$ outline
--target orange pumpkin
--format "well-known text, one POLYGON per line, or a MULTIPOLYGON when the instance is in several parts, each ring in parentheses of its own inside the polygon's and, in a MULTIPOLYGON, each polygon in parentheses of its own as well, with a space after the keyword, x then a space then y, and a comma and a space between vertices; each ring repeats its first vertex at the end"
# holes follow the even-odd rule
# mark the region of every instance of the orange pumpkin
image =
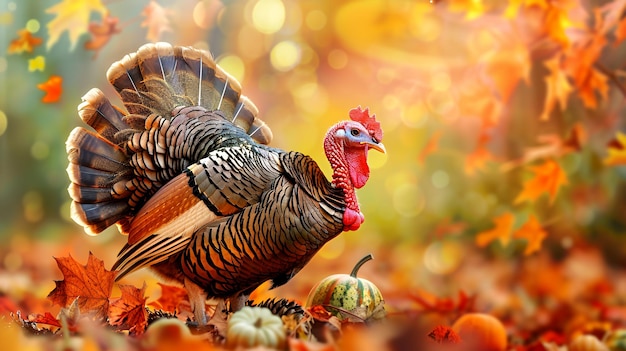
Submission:
POLYGON ((455 321, 451 328, 461 337, 461 342, 465 348, 471 350, 494 351, 505 351, 507 346, 507 333, 505 328, 501 322, 496 318, 488 314, 480 313, 469 313, 463 315, 455 321))

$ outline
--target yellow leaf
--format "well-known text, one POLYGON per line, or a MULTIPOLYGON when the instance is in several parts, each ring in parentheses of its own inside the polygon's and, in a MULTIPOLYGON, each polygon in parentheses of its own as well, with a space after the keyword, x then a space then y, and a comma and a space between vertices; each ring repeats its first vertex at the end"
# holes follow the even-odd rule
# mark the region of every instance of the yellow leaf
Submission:
POLYGON ((39 71, 43 71, 45 68, 45 57, 40 55, 32 59, 29 59, 28 64, 29 65, 28 69, 30 72, 39 71))
POLYGON ((626 165, 626 134, 618 131, 615 139, 610 142, 607 149, 608 155, 604 160, 605 164, 610 166, 621 165, 626 165))
POLYGON ((502 215, 492 219, 495 224, 495 228, 477 234, 475 241, 479 247, 484 247, 496 240, 499 240, 502 245, 505 246, 509 243, 511 236, 511 231, 513 226, 514 218, 512 214, 507 212, 502 215))
POLYGON ((527 245, 524 252, 524 255, 529 255, 535 252, 540 250, 543 241, 547 235, 547 232, 543 229, 541 225, 536 218, 537 217, 531 215, 528 221, 520 228, 513 233, 513 237, 527 240, 527 245))
POLYGON ((549 160, 538 166, 531 167, 531 171, 534 173, 534 177, 526 181, 522 190, 515 200, 515 204, 520 203, 528 200, 533 201, 535 200, 544 193, 548 193, 550 196, 550 202, 554 201, 559 188, 568 182, 566 174, 557 162, 553 160, 549 160))
POLYGON ((107 10, 100 0, 63 0, 63 1, 47 9, 46 13, 52 14, 56 16, 53 20, 49 22, 47 26, 49 34, 49 39, 47 43, 48 50, 56 43, 63 32, 68 31, 72 50, 75 46, 79 37, 83 34, 88 32, 91 12, 96 12, 103 16, 107 14, 107 10))

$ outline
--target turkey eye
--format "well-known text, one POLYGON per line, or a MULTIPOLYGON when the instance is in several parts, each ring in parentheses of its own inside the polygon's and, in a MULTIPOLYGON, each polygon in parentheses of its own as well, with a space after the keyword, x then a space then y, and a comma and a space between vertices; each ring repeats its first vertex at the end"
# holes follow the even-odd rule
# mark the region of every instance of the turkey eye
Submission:
POLYGON ((360 133, 360 131, 356 129, 352 129, 351 131, 351 135, 354 136, 358 136, 360 133))

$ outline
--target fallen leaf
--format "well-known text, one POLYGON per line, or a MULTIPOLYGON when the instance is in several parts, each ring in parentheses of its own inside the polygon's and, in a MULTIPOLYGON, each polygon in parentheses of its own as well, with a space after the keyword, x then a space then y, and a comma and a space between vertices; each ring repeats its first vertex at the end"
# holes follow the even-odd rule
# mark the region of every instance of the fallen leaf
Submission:
POLYGON ((513 227, 514 217, 511 213, 507 212, 493 219, 495 226, 493 229, 485 231, 478 233, 475 240, 477 245, 480 247, 484 247, 498 239, 503 246, 507 246, 511 238, 511 231, 513 227))
POLYGON ((147 326, 147 312, 145 308, 145 300, 146 302, 145 292, 146 286, 144 282, 143 288, 139 289, 131 285, 119 285, 122 294, 120 298, 111 302, 109 309, 109 323, 113 326, 120 328, 120 330, 128 330, 131 335, 139 335, 143 334, 147 326))
POLYGON ((82 266, 74 260, 71 256, 59 258, 55 258, 57 264, 63 275, 64 280, 60 281, 55 281, 56 286, 47 297, 54 303, 66 308, 76 299, 80 310, 84 313, 92 314, 97 319, 104 319, 108 316, 109 299, 112 289, 116 273, 105 269, 103 262, 90 253, 87 264, 82 266))
POLYGON ((441 325, 438 325, 427 335, 437 343, 450 343, 455 344, 460 342, 461 340, 457 333, 449 327, 441 325))
POLYGON ((35 46, 42 45, 43 39, 33 36, 31 32, 25 29, 23 29, 18 31, 18 38, 11 41, 8 48, 8 54, 20 54, 24 52, 32 53, 35 46))
POLYGON ((604 164, 611 166, 620 165, 626 165, 626 134, 618 131, 615 138, 609 142, 607 149, 608 155, 604 160, 604 164))
POLYGON ((182 301, 188 301, 188 295, 186 289, 181 287, 158 283, 161 288, 161 296, 156 300, 149 303, 149 305, 155 308, 170 312, 180 312, 180 305, 182 301))
POLYGON ((39 314, 31 317, 29 317, 29 321, 32 322, 40 324, 44 324, 52 326, 59 328, 61 328, 61 321, 59 320, 50 313, 46 311, 43 315, 39 314))
POLYGON ((546 88, 546 97, 543 110, 540 119, 543 120, 548 120, 552 111, 554 111, 557 103, 561 111, 565 110, 568 98, 573 89, 568 80, 566 72, 562 68, 560 63, 561 59, 557 56, 544 62, 544 66, 549 70, 549 75, 545 78, 546 88))
POLYGON ((527 201, 534 201, 544 193, 548 193, 550 196, 550 202, 553 202, 559 189, 568 182, 566 174, 557 162, 553 160, 548 160, 538 166, 531 167, 531 170, 534 174, 533 178, 527 180, 524 184, 523 189, 516 198, 514 202, 517 204, 527 201))
POLYGON ((91 36, 89 40, 84 44, 84 48, 88 50, 92 50, 96 52, 96 56, 99 51, 103 47, 108 43, 112 36, 121 32, 121 29, 117 27, 120 19, 116 17, 112 17, 107 14, 102 18, 101 22, 91 22, 89 25, 88 30, 91 36))
POLYGON ((45 68, 45 57, 40 55, 32 59, 29 59, 28 64, 29 65, 28 69, 30 72, 39 71, 43 71, 45 68))
POLYGON ((512 236, 519 239, 524 239, 528 242, 524 251, 524 255, 529 255, 540 250, 543 241, 547 236, 547 232, 543 229, 541 225, 536 218, 537 217, 531 215, 528 221, 520 228, 514 232, 512 236))
POLYGON ((147 27, 148 31, 146 37, 149 41, 155 42, 159 41, 163 32, 171 31, 168 17, 169 15, 169 11, 161 6, 156 1, 152 0, 143 10, 142 14, 145 18, 140 27, 147 27))
POLYGON ((108 11, 100 0, 62 0, 61 2, 47 9, 46 13, 52 14, 56 17, 47 24, 49 36, 47 47, 49 49, 56 43, 63 32, 68 31, 71 45, 70 49, 72 51, 81 35, 88 32, 89 26, 89 20, 92 12, 96 12, 105 17, 108 11))
POLYGON ((45 82, 37 85, 38 88, 46 92, 46 94, 41 101, 45 103, 51 103, 56 102, 60 99, 62 92, 62 77, 55 75, 53 75, 45 82))

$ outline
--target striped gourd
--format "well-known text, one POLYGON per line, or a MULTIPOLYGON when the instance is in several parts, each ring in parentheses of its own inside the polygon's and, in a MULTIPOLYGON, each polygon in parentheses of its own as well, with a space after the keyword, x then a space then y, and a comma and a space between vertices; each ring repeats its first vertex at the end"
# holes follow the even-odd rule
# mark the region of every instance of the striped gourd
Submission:
POLYGON ((373 258, 372 254, 368 254, 357 263, 350 274, 335 274, 325 278, 313 287, 308 296, 306 306, 309 307, 317 305, 321 305, 334 315, 342 320, 349 319, 359 319, 364 321, 382 319, 385 315, 384 306, 384 301, 380 290, 370 281, 366 279, 357 277, 358 271, 363 264, 373 258))

